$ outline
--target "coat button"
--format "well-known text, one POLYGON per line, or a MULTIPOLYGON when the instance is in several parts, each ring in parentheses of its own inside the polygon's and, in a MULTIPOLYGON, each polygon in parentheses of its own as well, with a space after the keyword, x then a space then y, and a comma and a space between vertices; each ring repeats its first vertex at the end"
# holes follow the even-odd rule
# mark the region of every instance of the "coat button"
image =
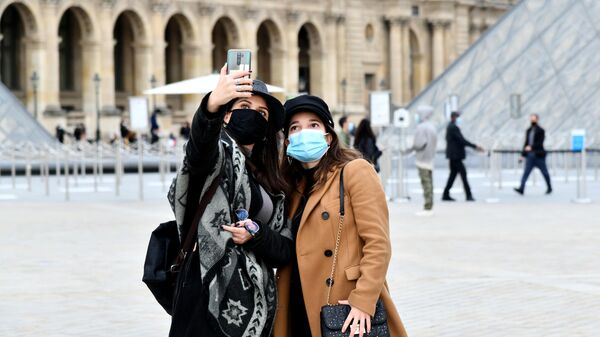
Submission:
POLYGON ((334 280, 330 279, 332 278, 327 278, 326 280, 326 284, 329 288, 330 287, 334 284, 334 280))
POLYGON ((328 249, 324 251, 324 255, 327 257, 331 257, 333 254, 334 253, 330 250, 328 249))
POLYGON ((329 218, 329 213, 327 211, 323 211, 321 215, 323 220, 328 220, 329 218))

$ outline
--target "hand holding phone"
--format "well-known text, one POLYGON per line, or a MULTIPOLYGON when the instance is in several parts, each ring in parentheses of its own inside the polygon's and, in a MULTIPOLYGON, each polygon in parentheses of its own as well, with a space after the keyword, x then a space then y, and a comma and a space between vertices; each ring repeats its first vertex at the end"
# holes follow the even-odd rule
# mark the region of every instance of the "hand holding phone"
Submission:
POLYGON ((231 74, 227 74, 227 63, 221 69, 219 81, 215 89, 211 92, 208 100, 207 109, 209 113, 214 113, 218 112, 220 106, 227 104, 232 99, 252 96, 252 85, 253 81, 249 78, 245 77, 250 75, 250 71, 237 71, 231 74))

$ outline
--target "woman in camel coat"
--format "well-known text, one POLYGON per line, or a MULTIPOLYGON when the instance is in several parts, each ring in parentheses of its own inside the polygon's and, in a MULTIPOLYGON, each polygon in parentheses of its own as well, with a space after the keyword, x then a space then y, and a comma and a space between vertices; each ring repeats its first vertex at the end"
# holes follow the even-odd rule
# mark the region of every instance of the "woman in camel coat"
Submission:
POLYGON ((331 304, 343 303, 351 305, 351 311, 342 330, 350 330, 350 337, 357 329, 361 337, 364 331, 370 331, 370 321, 375 312, 376 301, 381 298, 385 306, 391 336, 405 337, 406 333, 388 290, 385 278, 391 256, 387 203, 380 181, 372 165, 353 150, 341 148, 327 104, 318 97, 303 95, 286 102, 284 127, 286 159, 283 164, 283 170, 289 181, 296 187, 290 196, 289 212, 295 244, 295 254, 291 264, 278 271, 277 281, 279 297, 274 332, 274 337, 321 336, 320 309, 327 304, 327 296, 340 215, 340 173, 343 167, 345 215, 330 300, 331 304))

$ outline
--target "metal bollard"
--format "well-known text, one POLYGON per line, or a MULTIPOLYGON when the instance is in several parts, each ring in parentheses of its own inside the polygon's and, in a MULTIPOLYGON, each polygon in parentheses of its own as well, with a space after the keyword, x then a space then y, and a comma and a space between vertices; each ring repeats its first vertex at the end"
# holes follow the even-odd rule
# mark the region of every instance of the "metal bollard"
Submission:
POLYGON ((65 200, 68 201, 70 200, 69 191, 69 153, 68 148, 65 155, 64 175, 65 181, 65 200))
POLYGON ((163 141, 159 141, 158 143, 159 149, 159 169, 160 179, 163 193, 165 190, 165 157, 164 159, 165 154, 163 141))
POLYGON ((11 154, 11 170, 12 186, 13 190, 16 189, 16 165, 15 160, 16 162, 15 153, 15 149, 12 149, 11 154))
POLYGON ((115 165, 114 169, 115 179, 115 190, 116 196, 119 196, 120 194, 121 171, 120 164, 121 166, 121 142, 116 140, 115 144, 116 148, 115 157, 115 165))
POLYGON ((138 160, 138 164, 139 184, 139 197, 140 201, 143 201, 143 142, 140 138, 138 146, 138 156, 139 154, 138 160))
POLYGON ((50 175, 49 168, 49 155, 47 151, 44 157, 44 164, 43 166, 44 170, 43 177, 44 175, 45 191, 45 195, 48 196, 49 196, 49 173, 50 175))
POLYGON ((95 159, 93 163, 93 173, 94 179, 93 177, 94 185, 94 192, 98 192, 98 155, 99 157, 98 145, 96 145, 95 150, 95 159))
POLYGON ((103 147, 101 143, 99 146, 99 164, 98 162, 99 167, 100 183, 103 183, 103 147))
POLYGON ((565 177, 565 183, 568 183, 569 175, 569 162, 568 157, 569 159, 568 152, 563 152, 564 169, 565 177))

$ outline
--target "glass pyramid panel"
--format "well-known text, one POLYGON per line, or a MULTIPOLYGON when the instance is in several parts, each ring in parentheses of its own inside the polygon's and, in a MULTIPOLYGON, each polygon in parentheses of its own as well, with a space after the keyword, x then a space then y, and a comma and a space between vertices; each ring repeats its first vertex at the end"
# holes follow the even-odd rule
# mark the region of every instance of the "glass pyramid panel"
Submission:
MULTIPOLYGON (((540 114, 540 123, 547 131, 547 148, 564 147, 572 129, 584 127, 589 136, 600 135, 600 10, 600 0, 523 0, 510 11, 408 105, 408 109, 415 113, 418 105, 432 105, 436 110, 435 120, 442 135, 445 131, 447 122, 444 112, 444 103, 452 93, 459 96, 463 132, 474 140, 487 142, 486 146, 493 146, 492 142, 499 142, 498 146, 505 148, 518 148, 528 123, 528 114, 536 113, 540 114), (521 117, 511 118, 510 107, 510 94, 521 94, 521 117)), ((439 142, 445 142, 443 135, 439 142)), ((596 147, 600 146, 598 138, 596 147)))

